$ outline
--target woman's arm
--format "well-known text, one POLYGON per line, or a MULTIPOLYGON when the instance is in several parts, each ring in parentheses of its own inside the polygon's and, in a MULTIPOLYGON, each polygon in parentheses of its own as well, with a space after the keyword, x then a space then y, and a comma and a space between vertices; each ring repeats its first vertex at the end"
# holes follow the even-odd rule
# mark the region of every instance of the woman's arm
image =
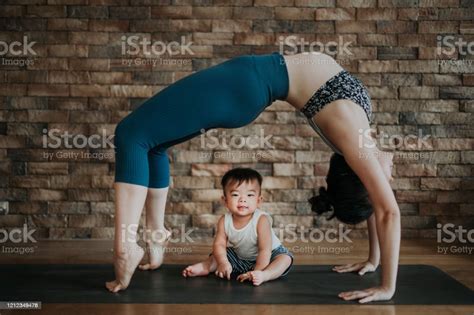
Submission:
POLYGON ((376 223, 375 219, 375 215, 371 215, 367 221, 369 240, 369 256, 367 260, 362 262, 343 265, 334 267, 333 270, 339 273, 344 273, 356 271, 361 275, 363 275, 368 272, 372 272, 376 270, 380 262, 380 250, 377 233, 376 223))
POLYGON ((368 261, 374 265, 376 267, 379 265, 380 261, 380 250, 377 232, 376 220, 374 215, 373 213, 367 221, 369 238, 369 257, 368 261))
POLYGON ((398 207, 393 212, 380 210, 375 212, 375 218, 377 229, 377 234, 380 244, 380 248, 382 271, 382 281, 381 286, 393 295, 396 288, 396 278, 398 269, 400 241, 401 234, 400 217, 398 207))

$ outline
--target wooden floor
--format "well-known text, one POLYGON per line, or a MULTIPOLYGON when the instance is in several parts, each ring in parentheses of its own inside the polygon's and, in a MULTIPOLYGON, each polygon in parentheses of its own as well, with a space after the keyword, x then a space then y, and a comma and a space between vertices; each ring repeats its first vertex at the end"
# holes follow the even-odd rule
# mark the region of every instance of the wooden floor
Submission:
MULTIPOLYGON (((408 306, 342 305, 242 305, 202 304, 185 305, 163 304, 43 304, 41 310, 21 312, 25 314, 66 314, 70 315, 81 314, 115 314, 175 314, 200 315, 212 313, 219 314, 286 314, 290 313, 299 314, 433 314, 474 314, 474 306, 408 306)), ((17 255, 0 253, 0 263, 71 263, 75 264, 86 263, 112 263, 112 241, 86 240, 59 241, 40 240, 35 246, 33 254, 17 255)), ((448 255, 438 254, 436 241, 431 240, 402 240, 400 259, 400 264, 426 264, 433 265, 445 271, 462 283, 474 290, 474 262, 473 255, 452 254, 448 255)), ((367 258, 367 244, 365 240, 355 240, 351 245, 337 245, 326 243, 311 244, 305 243, 298 243, 286 244, 288 248, 294 252, 296 257, 295 264, 341 264, 360 261, 367 258), (314 253, 322 249, 333 250, 339 247, 347 247, 348 254, 330 254, 314 253)), ((199 261, 209 254, 211 240, 204 240, 196 244, 170 244, 165 260, 166 264, 186 264, 199 261)), ((20 314, 20 311, 12 311, 0 310, 0 315, 9 314, 20 314)))

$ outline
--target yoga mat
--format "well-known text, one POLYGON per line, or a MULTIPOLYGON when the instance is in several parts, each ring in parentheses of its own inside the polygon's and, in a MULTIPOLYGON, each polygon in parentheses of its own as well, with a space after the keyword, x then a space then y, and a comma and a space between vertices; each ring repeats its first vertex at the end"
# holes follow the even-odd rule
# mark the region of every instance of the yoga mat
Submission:
MULTIPOLYGON (((248 282, 244 283, 224 280, 211 275, 206 277, 184 278, 180 274, 184 266, 174 265, 165 265, 154 271, 136 271, 128 290, 117 293, 111 293, 104 287, 104 282, 113 279, 113 265, 19 265, 1 264, 0 269, 0 301, 39 301, 43 303, 154 303, 247 304, 353 304, 358 302, 339 299, 336 295, 341 291, 367 288, 375 285, 379 282, 380 268, 377 272, 360 276, 354 273, 348 274, 341 274, 331 271, 332 266, 316 265, 294 265, 287 277, 265 283, 256 288, 248 282)), ((422 265, 400 265, 399 269, 397 293, 392 300, 373 304, 422 305, 474 305, 474 292, 442 271, 432 266, 422 265)))

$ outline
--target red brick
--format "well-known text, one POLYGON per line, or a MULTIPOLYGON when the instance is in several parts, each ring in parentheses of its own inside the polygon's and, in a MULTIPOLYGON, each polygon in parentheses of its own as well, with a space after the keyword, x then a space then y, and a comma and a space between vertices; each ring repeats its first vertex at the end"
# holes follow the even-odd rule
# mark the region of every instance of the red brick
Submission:
POLYGON ((397 33, 412 33, 416 32, 416 23, 414 22, 400 21, 378 21, 377 24, 377 33, 387 34, 388 33, 394 34, 397 33))
POLYGON ((337 7, 346 7, 363 8, 376 7, 377 5, 377 1, 375 0, 337 0, 337 7))
POLYGON ((37 188, 33 189, 30 189, 28 192, 29 199, 32 200, 46 201, 53 200, 51 201, 58 200, 66 200, 67 198, 66 192, 62 190, 42 189, 37 188))
POLYGON ((437 43, 437 39, 435 34, 400 34, 399 37, 399 46, 414 47, 436 47, 437 43))
POLYGON ((234 37, 234 44, 239 45, 271 45, 275 43, 275 39, 273 34, 267 34, 261 33, 263 34, 247 33, 237 33, 234 37))
POLYGON ((436 8, 402 8, 398 10, 398 20, 410 20, 414 21, 431 20, 437 20, 438 18, 438 9, 436 8))
POLYGON ((292 6, 292 1, 284 0, 255 0, 254 2, 254 6, 258 7, 259 6, 266 6, 270 7, 283 6, 292 6))
MULTIPOLYGON (((170 29, 179 32, 193 31, 210 32, 212 27, 212 21, 210 20, 199 20, 195 19, 183 20, 185 19, 180 20, 176 19, 177 20, 170 20, 170 26, 169 24, 170 29)), ((156 30, 156 23, 154 20, 151 26, 154 30, 156 30), (154 28, 153 28, 153 24, 155 25, 154 28)))
POLYGON ((456 21, 435 21, 437 22, 429 21, 420 21, 418 24, 418 32, 421 33, 447 34, 457 34, 458 32, 460 23, 456 21))
POLYGON ((276 7, 275 10, 275 19, 278 20, 314 20, 314 9, 308 8, 304 8, 284 7, 276 7))
POLYGON ((49 84, 29 84, 28 87, 28 96, 69 96, 69 86, 65 84, 57 84, 53 85, 49 84))
POLYGON ((316 10, 315 20, 335 20, 337 21, 342 20, 354 20, 355 18, 355 9, 345 8, 320 8, 316 10))
POLYGON ((88 46, 84 45, 49 45, 47 46, 48 56, 57 57, 87 57, 88 55, 88 46))
POLYGON ((37 58, 34 63, 28 66, 28 70, 67 70, 67 59, 65 58, 37 58))
POLYGON ((23 7, 19 5, 4 5, 0 6, 0 16, 3 17, 19 17, 23 15, 23 7))
POLYGON ((20 148, 25 147, 25 138, 22 136, 12 136, 0 135, 0 148, 20 148))
POLYGON ((420 187, 423 190, 457 190, 460 188, 460 184, 461 180, 458 178, 421 178, 421 182, 420 187))
POLYGON ((419 0, 419 6, 422 7, 459 7, 459 0, 419 0))
POLYGON ((375 22, 371 22, 363 21, 365 22, 353 21, 336 21, 336 32, 339 33, 375 33, 376 31, 376 26, 375 22))
POLYGON ((28 165, 28 173, 34 175, 64 175, 68 174, 68 163, 58 162, 29 162, 28 165))
POLYGON ((0 95, 11 96, 24 96, 26 93, 27 89, 27 85, 25 84, 1 84, 0 87, 0 95))
POLYGON ((232 16, 232 7, 214 7, 204 6, 206 7, 193 6, 192 11, 192 16, 193 18, 202 19, 216 19, 214 18, 224 19, 228 18, 229 20, 232 16))
POLYGON ((235 7, 233 13, 233 18, 240 19, 250 19, 254 20, 263 19, 269 19, 273 18, 273 11, 271 8, 261 7, 235 7))
POLYGON ((104 32, 81 32, 71 31, 69 37, 69 42, 72 44, 78 44, 99 45, 106 45, 108 42, 108 33, 104 32))
POLYGON ((396 46, 397 44, 397 39, 396 35, 392 34, 359 34, 359 44, 363 45, 364 46, 396 46))
MULTIPOLYGON (((335 7, 335 4, 336 0, 320 0, 316 1, 312 0, 295 0, 295 6, 300 7, 335 7)), ((370 0, 362 0, 365 1, 372 1, 370 0)))
POLYGON ((250 20, 213 20, 212 23, 212 32, 229 32, 233 33, 233 32, 237 33, 244 32, 250 32, 252 29, 252 21, 250 20))
POLYGON ((193 7, 191 6, 178 6, 170 5, 168 6, 153 6, 151 9, 151 16, 154 18, 168 18, 175 19, 188 18, 192 18, 193 16, 193 7))
POLYGON ((128 31, 130 22, 126 20, 91 20, 89 23, 89 31, 102 32, 124 32, 128 31))
POLYGON ((376 20, 374 21, 381 20, 396 20, 397 16, 397 12, 396 9, 366 8, 361 8, 357 10, 357 20, 376 20))
POLYGON ((26 7, 27 9, 27 16, 38 17, 44 17, 48 18, 53 17, 66 17, 66 6, 60 6, 48 5, 46 6, 30 5, 26 7))
POLYGON ((88 29, 88 20, 82 19, 75 19, 70 18, 66 19, 48 19, 48 24, 47 26, 48 30, 63 30, 80 31, 84 31, 88 29))
POLYGON ((69 62, 69 69, 72 70, 82 70, 103 71, 108 71, 110 68, 109 60, 105 59, 92 59, 89 58, 85 59, 70 59, 69 62))
POLYGON ((71 96, 88 97, 104 97, 111 96, 110 87, 96 84, 91 84, 93 85, 70 85, 71 95, 71 96))

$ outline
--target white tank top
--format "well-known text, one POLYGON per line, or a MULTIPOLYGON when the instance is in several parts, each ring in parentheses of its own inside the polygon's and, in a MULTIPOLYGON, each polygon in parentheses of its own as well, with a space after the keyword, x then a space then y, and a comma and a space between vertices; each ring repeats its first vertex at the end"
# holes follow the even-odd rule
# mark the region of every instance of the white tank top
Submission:
MULTIPOLYGON (((236 229, 234 226, 231 213, 226 213, 224 219, 224 229, 228 239, 228 246, 233 247, 239 258, 247 260, 255 260, 258 254, 257 231, 257 227, 258 221, 261 215, 266 215, 270 222, 270 226, 272 226, 272 220, 269 214, 262 210, 256 209, 251 219, 247 225, 240 229, 236 229)), ((280 241, 271 228, 272 242, 272 250, 281 245, 280 241)))

